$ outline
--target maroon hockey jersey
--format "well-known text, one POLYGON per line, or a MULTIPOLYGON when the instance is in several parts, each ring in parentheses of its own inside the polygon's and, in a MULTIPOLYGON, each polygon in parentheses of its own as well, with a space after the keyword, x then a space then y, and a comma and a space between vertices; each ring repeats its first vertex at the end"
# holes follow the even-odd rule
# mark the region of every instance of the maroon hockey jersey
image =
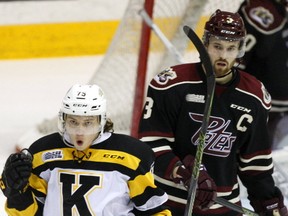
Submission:
MULTIPOLYGON (((234 203, 240 203, 239 192, 239 187, 237 176, 239 176, 248 190, 249 195, 259 198, 268 198, 274 196, 274 183, 271 175, 273 167, 266 123, 269 109, 271 108, 271 99, 263 84, 254 77, 245 72, 233 68, 234 79, 226 85, 216 85, 215 94, 206 136, 203 163, 206 167, 209 174, 214 179, 217 186, 217 196, 222 197, 234 203)), ((187 154, 195 155, 201 127, 206 96, 206 78, 200 63, 175 66, 167 69, 156 76, 150 83, 139 129, 139 137, 150 145, 156 154, 155 171, 156 184, 169 194, 169 205, 185 208, 187 193, 186 189, 176 184, 167 177, 167 171, 178 159, 182 160, 187 154)), ((202 212, 195 209, 193 215, 236 215, 229 210, 215 203, 208 211, 202 212)))
POLYGON ((284 6, 273 0, 255 0, 251 1, 244 1, 238 12, 242 16, 247 30, 246 47, 246 52, 242 62, 244 70, 258 78, 265 86, 271 95, 272 99, 272 107, 271 111, 279 112, 288 111, 288 87, 287 83, 288 77, 288 28, 287 13, 284 6))

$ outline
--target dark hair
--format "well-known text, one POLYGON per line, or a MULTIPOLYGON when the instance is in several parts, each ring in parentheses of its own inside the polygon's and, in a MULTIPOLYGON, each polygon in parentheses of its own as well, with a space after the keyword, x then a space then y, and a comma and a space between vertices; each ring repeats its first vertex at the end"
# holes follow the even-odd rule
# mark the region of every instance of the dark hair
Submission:
POLYGON ((106 121, 104 128, 104 132, 114 132, 114 127, 113 129, 114 125, 114 124, 110 118, 107 118, 106 121))

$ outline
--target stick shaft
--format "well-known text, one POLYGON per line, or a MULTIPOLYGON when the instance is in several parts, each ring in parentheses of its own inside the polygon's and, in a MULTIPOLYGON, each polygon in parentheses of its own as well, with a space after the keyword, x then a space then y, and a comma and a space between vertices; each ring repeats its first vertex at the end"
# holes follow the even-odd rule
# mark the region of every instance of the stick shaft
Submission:
POLYGON ((258 216, 258 214, 249 209, 246 208, 230 202, 222 198, 218 197, 217 197, 215 201, 219 204, 224 206, 230 209, 239 213, 246 214, 244 215, 251 216, 258 216))
POLYGON ((205 139, 208 126, 212 107, 212 103, 214 94, 215 86, 215 76, 209 55, 208 55, 207 51, 202 42, 191 28, 187 26, 184 26, 183 29, 185 33, 194 45, 199 53, 202 64, 205 68, 206 76, 207 91, 205 99, 205 104, 202 123, 199 137, 199 141, 196 152, 193 170, 192 171, 190 186, 188 190, 187 204, 186 205, 184 216, 191 216, 192 214, 196 193, 198 182, 198 180, 202 158, 205 146, 205 139))

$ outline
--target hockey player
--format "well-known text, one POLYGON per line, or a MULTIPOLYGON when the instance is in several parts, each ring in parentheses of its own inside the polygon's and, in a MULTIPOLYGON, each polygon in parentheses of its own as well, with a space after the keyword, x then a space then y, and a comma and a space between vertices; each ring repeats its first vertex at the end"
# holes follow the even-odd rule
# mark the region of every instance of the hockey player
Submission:
POLYGON ((163 215, 171 215, 170 211, 161 205, 167 201, 167 194, 155 186, 152 172, 154 160, 154 155, 150 147, 138 140, 128 136, 113 133, 113 122, 106 118, 106 100, 102 91, 97 85, 80 85, 76 84, 70 89, 64 98, 59 115, 59 133, 54 133, 43 137, 30 146, 29 150, 31 154, 23 152, 13 154, 7 159, 1 179, 1 188, 7 200, 5 209, 9 215, 26 216, 41 215, 45 216, 76 215, 86 216, 93 215, 102 216, 163 215))
MULTIPOLYGON (((282 193, 275 185, 272 177, 273 169, 270 144, 268 140, 267 123, 268 112, 271 106, 271 99, 263 84, 254 77, 234 66, 236 59, 241 58, 244 53, 245 28, 243 21, 238 13, 233 13, 217 10, 205 24, 203 41, 211 60, 216 76, 216 86, 208 129, 206 136, 202 165, 201 164, 193 211, 193 216, 208 215, 235 216, 239 214, 225 207, 215 203, 216 191, 218 196, 231 202, 240 205, 238 176, 248 189, 249 199, 256 212, 262 215, 276 215, 287 216, 287 210, 284 205, 282 193)), ((202 122, 206 96, 206 81, 205 72, 200 62, 172 66, 155 76, 150 83, 139 129, 139 137, 151 146, 156 156, 154 171, 156 184, 167 192, 169 197, 167 204, 171 207, 172 215, 183 215, 184 213, 191 174, 202 122)))
POLYGON ((271 141, 274 149, 283 147, 283 138, 288 135, 288 87, 287 83, 288 77, 288 17, 287 9, 288 5, 288 0, 245 0, 239 8, 239 13, 243 18, 247 31, 246 53, 241 62, 241 68, 258 78, 265 86, 271 95, 272 99, 272 107, 269 116, 268 124, 271 141))

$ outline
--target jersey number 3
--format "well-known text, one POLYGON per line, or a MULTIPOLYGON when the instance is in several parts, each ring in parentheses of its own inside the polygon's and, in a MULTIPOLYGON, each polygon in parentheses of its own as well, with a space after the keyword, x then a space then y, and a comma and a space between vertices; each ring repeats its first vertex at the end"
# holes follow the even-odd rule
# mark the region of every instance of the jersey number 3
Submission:
POLYGON ((145 107, 145 111, 143 117, 145 119, 146 119, 150 118, 152 113, 152 109, 154 102, 152 98, 148 97, 147 96, 145 105, 144 109, 145 107))

